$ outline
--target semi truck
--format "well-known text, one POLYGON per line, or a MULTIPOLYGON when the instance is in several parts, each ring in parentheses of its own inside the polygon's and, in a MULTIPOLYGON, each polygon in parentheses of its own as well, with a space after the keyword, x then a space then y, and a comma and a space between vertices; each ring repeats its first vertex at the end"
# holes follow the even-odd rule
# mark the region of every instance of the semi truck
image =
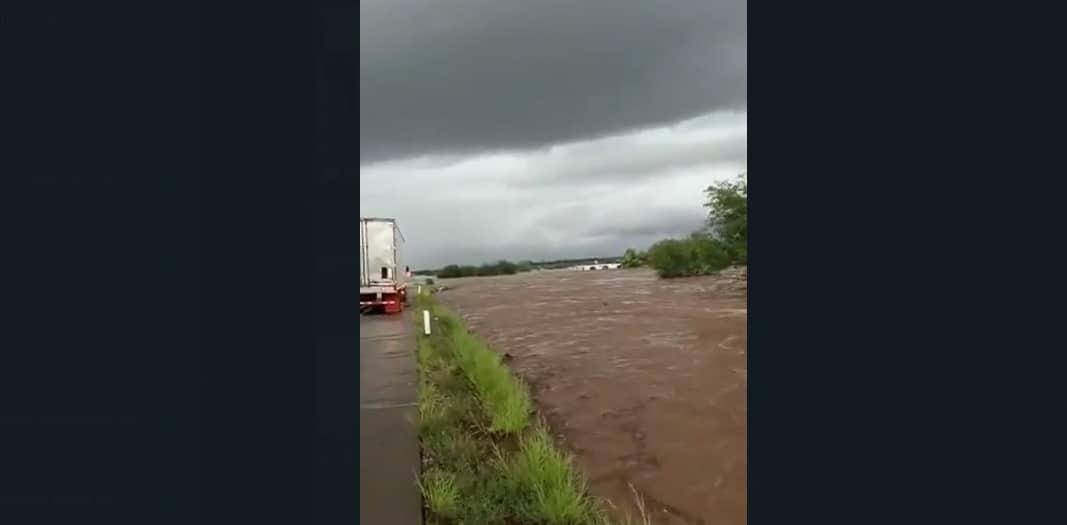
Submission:
POLYGON ((410 269, 402 265, 402 248, 405 241, 395 218, 360 217, 360 313, 379 312, 389 314, 401 313, 407 301, 407 286, 410 274, 410 269))

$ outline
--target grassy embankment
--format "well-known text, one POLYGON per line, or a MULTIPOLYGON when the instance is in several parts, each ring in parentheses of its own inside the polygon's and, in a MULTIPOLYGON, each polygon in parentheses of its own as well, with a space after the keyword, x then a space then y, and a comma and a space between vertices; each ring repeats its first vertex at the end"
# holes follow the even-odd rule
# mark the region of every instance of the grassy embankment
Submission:
POLYGON ((423 451, 423 471, 419 479, 429 523, 489 524, 493 523, 582 525, 605 523, 600 507, 586 494, 584 483, 573 467, 569 457, 557 448, 544 424, 534 419, 532 404, 525 385, 510 372, 498 355, 463 327, 461 320, 427 295, 417 297, 420 324, 417 356, 419 367, 419 437, 423 451), (421 312, 426 308, 432 312, 432 336, 423 336, 421 312))

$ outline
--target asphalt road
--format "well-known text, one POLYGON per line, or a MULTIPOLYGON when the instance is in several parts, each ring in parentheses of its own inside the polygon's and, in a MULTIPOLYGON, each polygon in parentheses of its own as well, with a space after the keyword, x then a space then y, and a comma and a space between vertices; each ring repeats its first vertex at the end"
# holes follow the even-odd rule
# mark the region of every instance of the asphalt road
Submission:
POLYGON ((416 391, 417 381, 414 326, 409 315, 360 316, 360 522, 387 525, 422 525, 421 498, 415 481, 420 465, 420 456, 416 433, 416 391))

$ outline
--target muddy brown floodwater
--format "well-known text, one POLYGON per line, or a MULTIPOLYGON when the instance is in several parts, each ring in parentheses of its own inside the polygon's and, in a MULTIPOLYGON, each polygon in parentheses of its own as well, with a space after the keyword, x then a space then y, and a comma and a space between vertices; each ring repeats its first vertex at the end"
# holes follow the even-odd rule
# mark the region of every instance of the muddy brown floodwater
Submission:
POLYGON ((472 330, 489 342, 530 386, 539 409, 589 481, 590 492, 609 501, 623 513, 636 514, 635 491, 642 497, 655 524, 744 524, 747 519, 747 294, 737 279, 719 276, 663 281, 645 269, 588 272, 554 271, 503 277, 447 281, 441 300, 462 315, 472 330))

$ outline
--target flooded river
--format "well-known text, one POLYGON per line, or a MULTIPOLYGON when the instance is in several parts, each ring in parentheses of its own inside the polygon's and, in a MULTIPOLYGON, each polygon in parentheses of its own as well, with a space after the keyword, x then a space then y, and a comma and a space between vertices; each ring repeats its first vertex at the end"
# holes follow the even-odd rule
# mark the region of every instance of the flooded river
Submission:
POLYGON ((590 483, 590 491, 627 513, 635 513, 635 493, 643 499, 656 524, 744 524, 747 519, 747 296, 738 281, 724 276, 662 281, 646 270, 585 272, 553 271, 506 277, 443 281, 450 289, 441 294, 441 300, 464 316, 469 327, 489 342, 529 384, 539 408, 564 446, 568 448, 590 483))

